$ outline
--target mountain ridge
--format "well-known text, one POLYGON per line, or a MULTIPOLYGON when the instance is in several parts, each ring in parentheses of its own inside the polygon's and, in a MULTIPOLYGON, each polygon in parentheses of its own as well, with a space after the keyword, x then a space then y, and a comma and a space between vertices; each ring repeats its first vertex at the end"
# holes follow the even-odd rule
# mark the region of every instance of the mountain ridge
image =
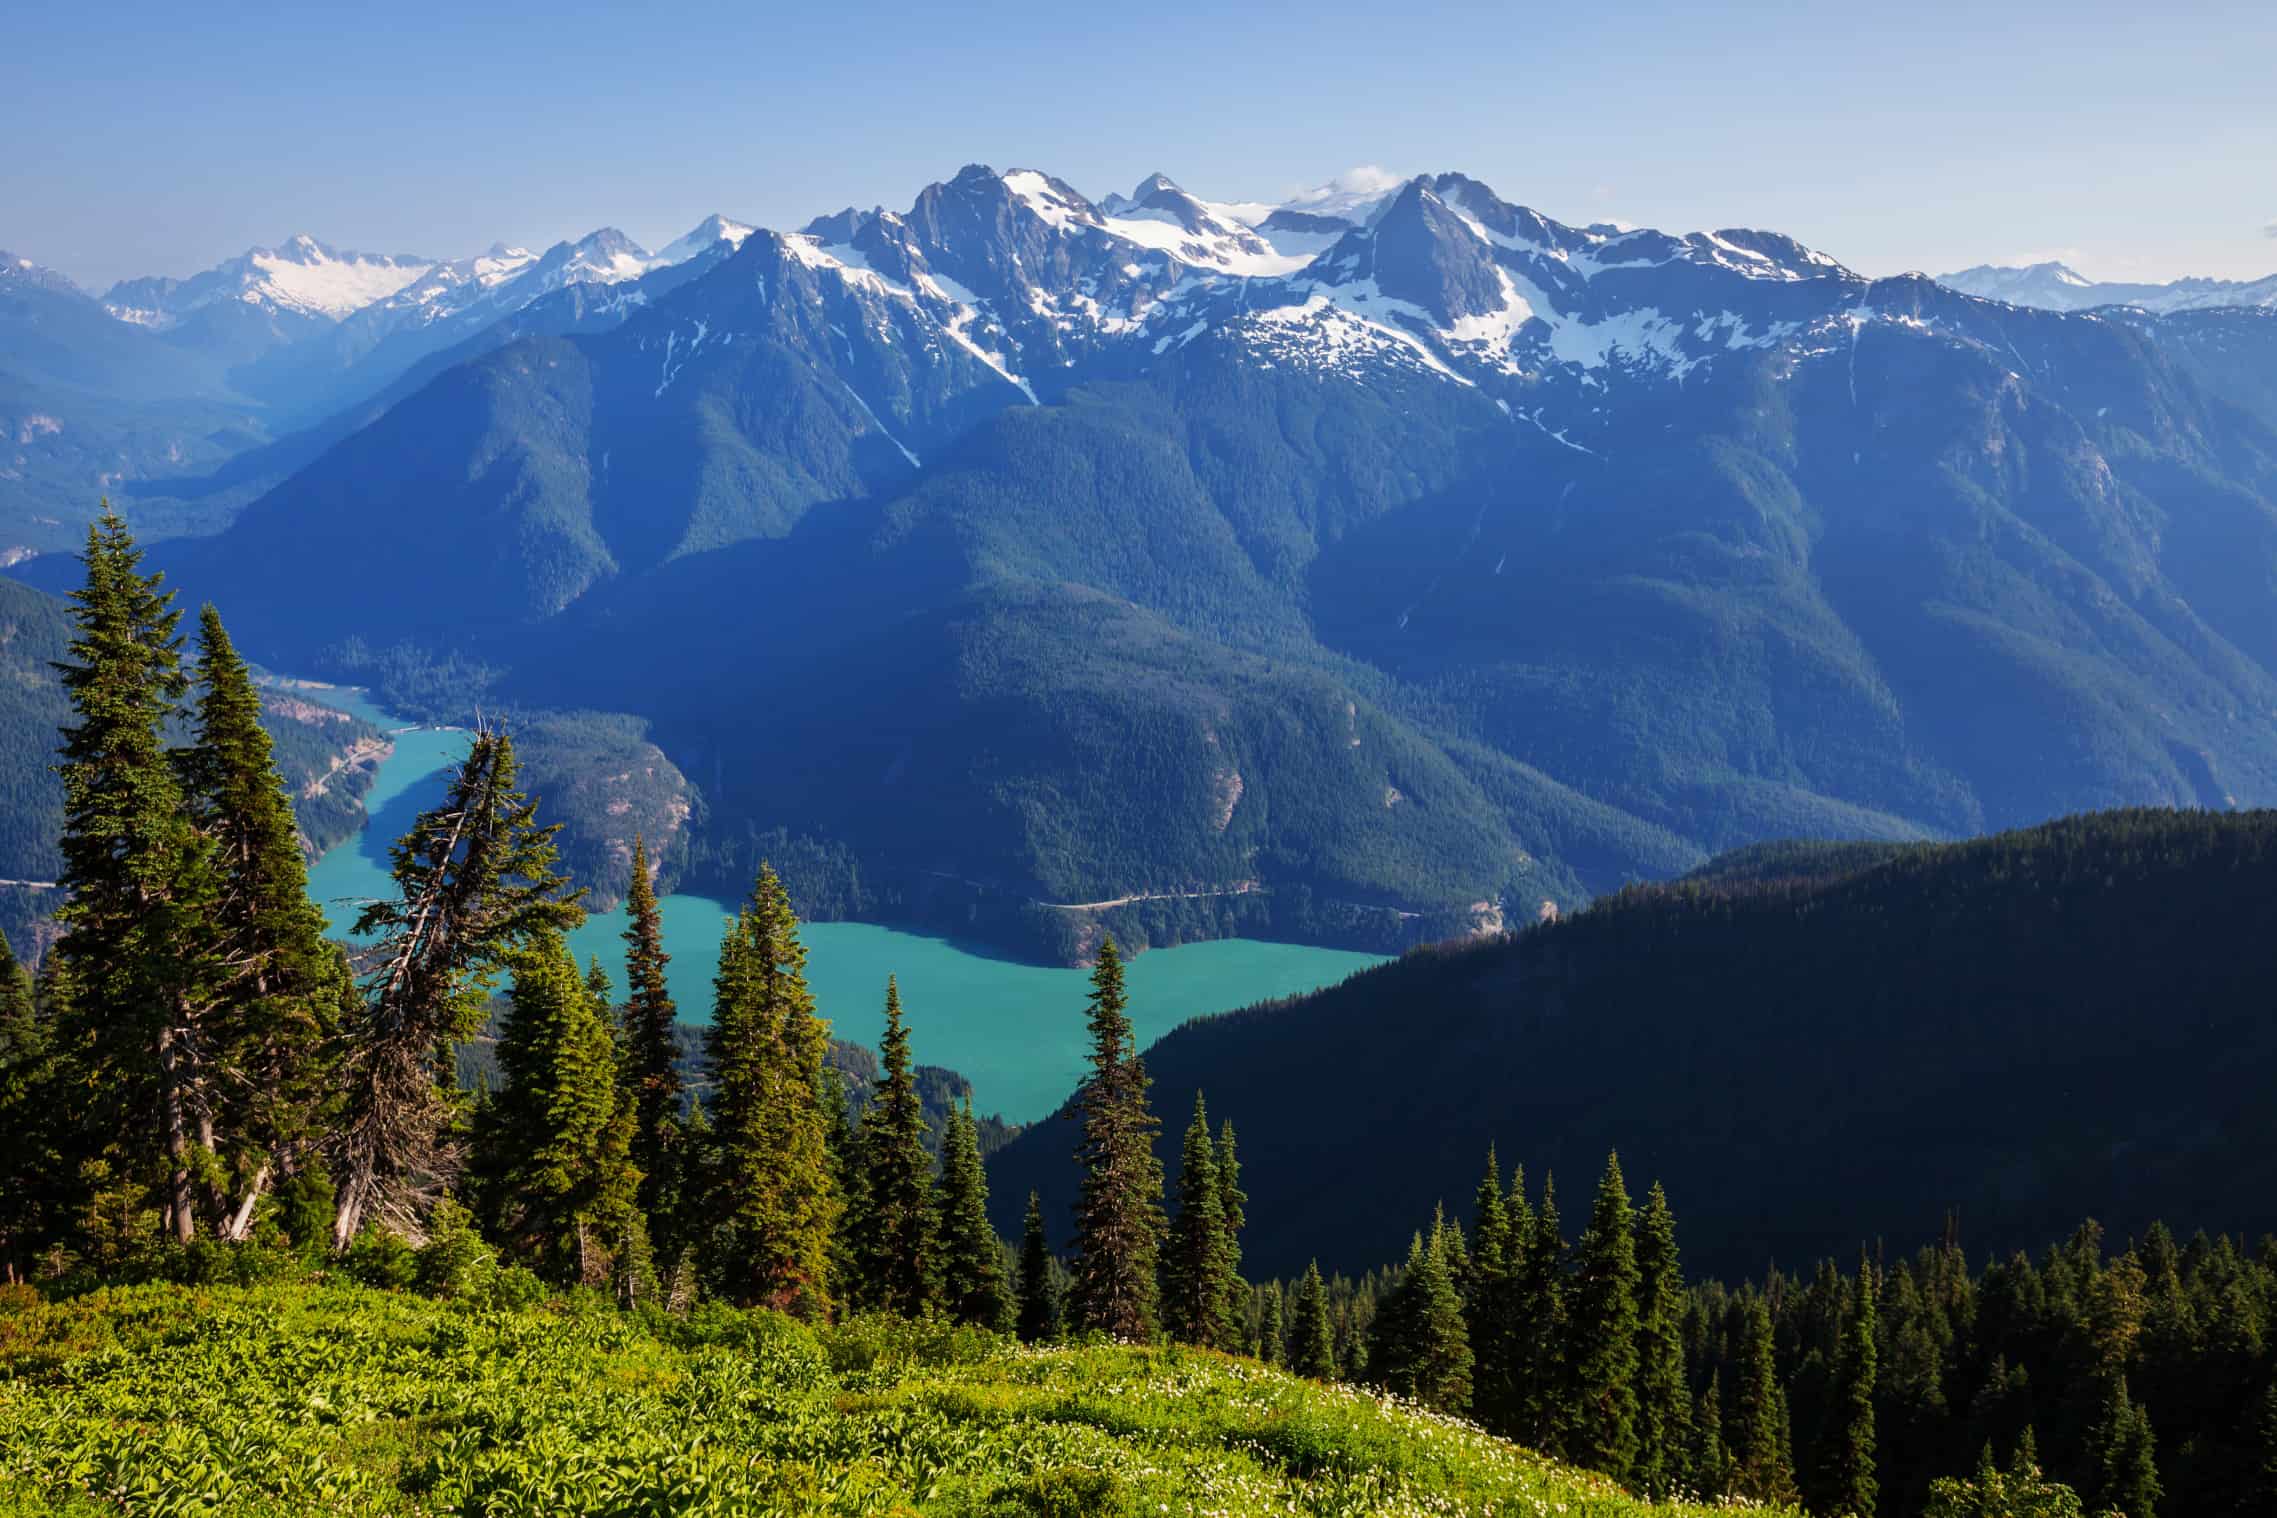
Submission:
POLYGON ((1418 175, 1303 214, 1318 247, 1294 273, 1229 273, 1283 208, 1208 208, 1159 175, 1101 204, 1042 172, 969 165, 896 211, 842 211, 794 232, 763 231, 642 299, 470 350, 250 505, 228 533, 158 555, 280 663, 310 669, 346 638, 463 653, 509 671, 499 693, 532 704, 638 712, 712 803, 694 874, 737 887, 775 837, 856 863, 828 896, 883 915, 980 914, 999 943, 1072 958, 1107 930, 1141 942, 1243 930, 1394 947, 1695 867, 1716 850, 1798 833, 1917 841, 2112 804, 2253 805, 2277 798, 2277 656, 2266 567, 2277 560, 2277 385, 2277 323, 2261 312, 2052 314, 1955 293, 1919 275, 1875 281, 1774 232, 1666 233, 1554 222, 1459 174, 1418 175), (1228 904, 1117 909, 1072 927, 1026 905, 1143 897, 1228 904), (667 689, 642 649, 675 657, 667 689))

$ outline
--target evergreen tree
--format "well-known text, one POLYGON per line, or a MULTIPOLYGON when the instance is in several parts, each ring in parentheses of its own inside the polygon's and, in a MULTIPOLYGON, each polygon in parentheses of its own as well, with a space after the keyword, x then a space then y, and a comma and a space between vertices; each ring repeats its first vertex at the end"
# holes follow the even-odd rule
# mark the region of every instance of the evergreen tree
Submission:
POLYGON ((492 1234, 512 1256, 559 1284, 600 1286, 615 1280, 620 1256, 647 1251, 645 1230, 636 1228, 638 1175, 629 1157, 635 1119, 621 1098, 606 998, 581 977, 559 933, 546 928, 517 953, 496 1055, 505 1085, 487 1101, 477 1123, 478 1171, 485 1178, 483 1208, 492 1234))
POLYGON ((668 1246, 678 1240, 677 1222, 666 1215, 682 1142, 678 1122, 681 1086, 677 1068, 676 1009, 667 980, 669 957, 662 945, 661 919, 643 839, 636 833, 627 898, 626 963, 629 993, 625 1016, 627 1036, 627 1079, 633 1095, 635 1116, 634 1162, 642 1173, 641 1205, 668 1246))
POLYGON ((0 935, 0 1282, 13 1283, 24 1279, 35 1251, 60 1231, 64 1212, 61 1107, 64 1098, 57 1079, 58 1053, 50 1014, 4 935, 0 935))
POLYGON ((1060 1331, 1060 1305, 1055 1287, 1043 1213, 1038 1194, 1031 1191, 1025 1215, 1017 1287, 1017 1333, 1023 1341, 1034 1343, 1057 1337, 1060 1331))
POLYGON ((2089 1454, 2093 1473, 2092 1502, 2099 1512, 2122 1515, 2126 1518, 2154 1518, 2163 1491, 2156 1463, 2155 1441, 2146 1410, 2131 1400, 2125 1377, 2111 1378, 2102 1412, 2089 1437, 2089 1454))
POLYGON ((377 937, 375 963, 354 1013, 343 1070, 343 1118, 330 1137, 334 1174, 341 1178, 333 1247, 344 1252, 367 1221, 415 1236, 433 1200, 454 1182, 461 1161, 456 1133, 462 1110, 451 1050, 479 1030, 492 986, 512 958, 548 931, 565 932, 582 920, 583 910, 556 868, 555 825, 538 824, 535 803, 517 788, 518 767, 509 735, 489 729, 477 731, 439 806, 421 814, 392 850, 396 898, 367 905, 355 924, 358 937, 377 937))
POLYGON ((1731 1433, 1726 1442, 1729 1464, 1727 1494, 1765 1504, 1793 1504, 1796 1500, 1788 1410, 1777 1372, 1771 1312, 1762 1297, 1753 1297, 1744 1304, 1738 1390, 1731 1433))
POLYGON ((1833 1415, 1827 1431, 1827 1446, 1821 1460, 1822 1510, 1841 1518, 1874 1518, 1878 1493, 1875 1458, 1876 1433, 1874 1404, 1877 1361, 1875 1294, 1871 1264, 1861 1256, 1836 1368, 1833 1415))
POLYGON ((1576 1269, 1572 1283, 1568 1365, 1571 1417, 1565 1448, 1569 1458, 1628 1484, 1637 1457, 1638 1287, 1634 1216, 1616 1154, 1609 1160, 1576 1253, 1576 1269))
POLYGON ((1637 1292, 1637 1332, 1636 1336, 1638 1456, 1631 1475, 1638 1489, 1660 1498, 1692 1484, 1689 1454, 1692 1447, 1691 1412, 1683 1339, 1685 1285, 1675 1235, 1675 1221, 1663 1187, 1656 1181, 1636 1222, 1637 1292))
POLYGON ((1325 1287, 1316 1262, 1309 1263, 1296 1295, 1294 1328, 1286 1347, 1288 1367, 1296 1374, 1325 1382, 1336 1380, 1337 1371, 1334 1336, 1325 1287))
MULTIPOLYGON (((161 575, 146 575, 126 524, 107 505, 87 537, 84 585, 74 593, 72 660, 56 666, 76 719, 64 728, 59 768, 64 794, 59 955, 71 984, 73 1083, 95 1099, 89 1119, 90 1149, 111 1151, 132 1186, 146 1176, 160 1185, 160 1206, 175 1238, 185 1243, 196 1236, 207 1156, 200 1152, 198 1125, 210 1097, 211 989, 220 972, 208 914, 215 888, 211 849, 194 825, 163 731, 189 689, 180 663, 179 619, 161 575)), ((206 1212, 220 1211, 208 1187, 206 1212)))
POLYGON ((711 1226, 705 1265, 713 1291, 735 1303, 763 1305, 812 1317, 827 1314, 830 1241, 840 1215, 820 1086, 829 1032, 816 1013, 804 976, 805 954, 787 892, 771 868, 763 865, 752 896, 724 935, 715 989, 715 1016, 706 1041, 716 1087, 705 1211, 711 1226))
MULTIPOLYGON (((1516 1346, 1518 1437, 1538 1451, 1555 1456, 1564 1452, 1568 1415, 1564 1369, 1567 1332, 1566 1244, 1562 1238, 1553 1177, 1545 1177, 1541 1207, 1527 1219, 1521 1245, 1523 1252, 1516 1287, 1519 1338, 1516 1346)), ((1516 1194, 1523 1207, 1522 1190, 1516 1194)))
POLYGON ((1238 1337, 1237 1321, 1228 1315, 1226 1252, 1230 1239, 1219 1188, 1221 1169, 1213 1144, 1202 1092, 1197 1091, 1192 1119, 1184 1136, 1177 1192, 1178 1211, 1172 1222, 1162 1264, 1162 1305, 1165 1328, 1173 1339, 1206 1347, 1222 1347, 1238 1337))
POLYGON ((2277 1378, 2273 1378, 2259 1401, 2253 1420, 2244 1482, 2245 1496, 2253 1511, 2277 1514, 2277 1378))
POLYGON ((1489 1428, 1503 1432, 1513 1430, 1519 1417, 1515 1394, 1518 1379, 1516 1297, 1518 1273, 1523 1263, 1522 1241, 1513 1228, 1511 1209, 1505 1201, 1497 1155, 1491 1145, 1475 1199, 1469 1273, 1464 1292, 1466 1318, 1475 1360, 1474 1414, 1489 1428))
POLYGON ((1152 1150, 1158 1122, 1147 1105, 1148 1079, 1127 1013, 1121 961, 1112 938, 1103 940, 1092 979, 1088 1026, 1092 1041, 1091 1074, 1077 1097, 1083 1132, 1078 1158, 1083 1172, 1076 1220, 1075 1257, 1068 1312, 1075 1325, 1130 1340, 1150 1340, 1156 1331, 1159 1250, 1164 1228, 1161 1167, 1152 1150))
POLYGON ((1470 1404, 1473 1359, 1449 1258, 1449 1231, 1442 1217, 1435 1222, 1428 1239, 1416 1234, 1402 1277, 1378 1312, 1370 1355, 1371 1373, 1389 1389, 1440 1411, 1460 1412, 1470 1404))
POLYGON ((1720 1371, 1712 1372, 1693 1409, 1692 1423, 1694 1434, 1690 1460, 1692 1489, 1706 1502, 1722 1501, 1729 1490, 1730 1470, 1722 1432, 1725 1417, 1720 1371))
POLYGON ((1255 1358, 1267 1365, 1278 1366, 1285 1362, 1285 1337, 1283 1327, 1283 1295, 1278 1281, 1268 1281, 1256 1294, 1257 1329, 1251 1347, 1255 1358))
POLYGON ((939 1292, 931 1177, 933 1166, 925 1145, 927 1128, 913 1071, 909 1039, 895 979, 889 976, 884 1009, 885 1027, 880 1046, 882 1074, 862 1118, 859 1146, 865 1169, 861 1195, 865 1211, 854 1227, 863 1306, 914 1316, 936 1302, 939 1292))
POLYGON ((987 1183, 969 1096, 961 1106, 952 1106, 943 1140, 938 1209, 940 1230, 939 1247, 943 1304, 954 1319, 1000 1332, 1008 1331, 1014 1324, 1014 1305, 1005 1280, 1003 1246, 987 1217, 987 1183))
POLYGON ((1240 1236, 1246 1225, 1247 1196, 1241 1185, 1235 1133, 1231 1120, 1222 1121, 1215 1149, 1217 1168, 1217 1191, 1223 1231, 1218 1258, 1219 1273, 1220 1319, 1226 1332, 1216 1346, 1228 1352, 1239 1352, 1241 1336, 1240 1329, 1250 1291, 1242 1276, 1240 1236))
MULTIPOLYGON (((832 1177, 840 1203, 839 1223, 831 1233, 827 1283, 830 1299, 844 1308, 862 1301, 862 1271, 857 1234, 869 1212, 866 1191, 866 1171, 857 1119, 851 1113, 846 1079, 834 1068, 826 1066, 820 1078, 819 1094, 832 1177)), ((682 1141, 687 1152, 696 1149, 692 1139, 682 1141)))
POLYGON ((257 1204, 279 1177, 308 1163, 335 1098, 334 1046, 354 990, 343 953, 326 939, 324 918, 310 899, 297 822, 277 767, 249 669, 236 652, 213 606, 206 605, 200 616, 196 743, 178 757, 186 803, 212 854, 215 888, 204 913, 217 969, 207 1016, 211 1081, 200 1116, 202 1145, 211 1152, 224 1148, 235 1204, 219 1225, 222 1238, 249 1237, 257 1204))

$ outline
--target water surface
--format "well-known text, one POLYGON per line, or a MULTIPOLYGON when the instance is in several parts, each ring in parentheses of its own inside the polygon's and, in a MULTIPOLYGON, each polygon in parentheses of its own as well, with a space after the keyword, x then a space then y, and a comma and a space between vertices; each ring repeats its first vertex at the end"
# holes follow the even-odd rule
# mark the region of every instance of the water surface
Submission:
MULTIPOLYGON (((918 1061, 956 1069, 973 1081, 978 1108, 1016 1122, 1045 1117, 1064 1099, 1084 1070, 1086 970, 1018 963, 941 938, 863 923, 804 924, 809 982, 835 1036, 874 1047, 882 1029, 882 1001, 887 974, 897 975, 918 1061)), ((1231 938, 1149 951, 1129 960, 1126 978, 1132 1017, 1141 1047, 1192 1017, 1316 989, 1381 961, 1366 953, 1231 938)), ((346 933, 364 902, 390 893, 388 849, 421 811, 437 803, 468 738, 463 731, 416 729, 394 733, 395 756, 381 765, 366 804, 372 820, 359 835, 334 847, 310 868, 310 891, 337 933, 346 933)), ((699 895, 675 894, 660 901, 671 987, 683 1021, 708 1022, 720 934, 734 905, 699 895)), ((581 963, 597 956, 622 995, 625 917, 622 908, 590 917, 569 939, 581 963)), ((353 710, 386 729, 402 727, 399 721, 359 698, 353 710)), ((344 691, 309 694, 345 707, 344 691)))

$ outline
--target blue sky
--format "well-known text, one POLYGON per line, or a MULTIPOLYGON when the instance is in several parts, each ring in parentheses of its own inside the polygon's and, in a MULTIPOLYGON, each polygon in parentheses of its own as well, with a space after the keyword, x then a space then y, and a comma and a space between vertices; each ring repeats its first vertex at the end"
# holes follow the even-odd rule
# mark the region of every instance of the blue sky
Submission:
POLYGON ((1779 228, 1871 274, 2058 255, 2098 278, 2255 277, 2277 268, 2277 4, 1928 3, 1898 6, 1631 4, 1533 6, 1329 1, 1252 13, 1176 0, 1146 5, 813 3, 656 6, 643 11, 495 0, 469 7, 82 5, 31 0, 10 18, 0 78, 0 244, 98 287, 129 273, 184 273, 301 230, 346 247, 454 256, 503 240, 539 245, 610 223, 655 247, 714 210, 781 227, 848 203, 905 207, 917 188, 974 161, 1048 169, 1096 196, 1160 169, 1206 198, 1271 199, 1355 165, 1470 172, 1510 198, 1567 221, 1620 220, 1679 231, 1737 225, 1779 228))

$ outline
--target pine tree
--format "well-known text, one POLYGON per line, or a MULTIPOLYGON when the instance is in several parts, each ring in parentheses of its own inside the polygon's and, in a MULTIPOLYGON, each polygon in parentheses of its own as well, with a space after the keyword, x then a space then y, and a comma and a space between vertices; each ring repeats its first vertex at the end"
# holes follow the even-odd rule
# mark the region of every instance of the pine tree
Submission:
POLYGON ((2277 1513, 2277 1378, 2273 1378, 2261 1397, 2253 1418, 2243 1492, 2253 1512, 2277 1513))
POLYGON ((937 1213, 940 1225, 939 1249, 943 1305, 956 1320, 1000 1332, 1009 1331, 1014 1321, 1014 1305, 1005 1280, 1002 1243, 988 1220, 986 1175, 980 1152, 976 1125, 968 1096, 961 1106, 952 1107, 943 1141, 937 1213))
POLYGON ((2110 1378, 2102 1412, 2089 1437, 2089 1455, 2094 1476, 2090 1499, 2098 1511, 2133 1518, 2154 1518, 2163 1491, 2156 1464, 2155 1441, 2146 1410, 2131 1400, 2124 1376, 2110 1378))
MULTIPOLYGON (((842 1308, 861 1302, 862 1274, 858 1233, 869 1212, 866 1191, 866 1171, 858 1123, 851 1111, 846 1081, 836 1068, 826 1066, 821 1077, 819 1094, 832 1177, 840 1203, 839 1223, 832 1231, 829 1253, 828 1288, 830 1299, 842 1308)), ((692 1139, 683 1139, 684 1152, 692 1153, 697 1147, 692 1139)))
POLYGON ((678 1222, 667 1215, 666 1201, 675 1187, 673 1172, 680 1162, 681 1136, 678 1122, 681 1086, 677 1068, 676 1008, 667 981, 669 957, 662 945, 661 919, 643 839, 636 834, 627 897, 626 963, 628 988, 625 1023, 627 1034, 627 1078, 634 1097, 635 1122, 634 1161, 642 1173, 641 1207, 668 1248, 679 1240, 678 1222))
POLYGON ((1221 1169, 1212 1140, 1203 1095, 1197 1090, 1192 1118, 1183 1138, 1176 1210, 1162 1262, 1162 1305, 1165 1330, 1177 1341, 1208 1347, 1222 1347, 1237 1334, 1236 1321, 1227 1312, 1225 1253, 1229 1238, 1219 1187, 1221 1169))
POLYGON ((1217 1191, 1223 1230, 1218 1256, 1220 1311, 1224 1334, 1217 1342, 1217 1347, 1228 1352, 1239 1352, 1242 1322, 1250 1290, 1241 1273, 1241 1234, 1246 1226, 1247 1196, 1241 1185, 1235 1133, 1231 1120, 1222 1121, 1215 1149, 1217 1168, 1217 1191))
POLYGON ((1505 1200, 1497 1155, 1491 1145, 1475 1199, 1469 1275, 1464 1290, 1465 1309, 1475 1361, 1474 1415, 1491 1430, 1510 1431, 1519 1417, 1515 1399, 1518 1348, 1516 1311, 1517 1273, 1523 1263, 1522 1241, 1514 1231, 1510 1207, 1505 1200))
POLYGON ((631 1249, 646 1252, 645 1230, 636 1230, 638 1174, 629 1157, 634 1121, 620 1097, 615 1050, 604 998, 582 977, 558 932, 542 929, 512 960, 513 980, 496 1052, 504 1085, 485 1105, 475 1127, 489 1233, 516 1259, 559 1284, 598 1286, 614 1280, 619 1257, 631 1249))
POLYGON ((1075 1260, 1067 1313, 1075 1325, 1131 1341, 1154 1337, 1158 1302, 1158 1257, 1164 1228, 1161 1167, 1152 1150, 1158 1123, 1147 1104, 1148 1078, 1127 1016, 1121 961, 1112 938, 1102 941, 1092 980, 1088 1025, 1092 1040, 1091 1074, 1077 1097, 1084 1131, 1078 1157, 1083 1172, 1076 1224, 1075 1260))
POLYGON ((205 910, 217 971, 207 1018, 207 1062, 215 1072, 201 1114, 201 1145, 211 1152, 224 1149, 234 1202, 218 1227, 222 1237, 239 1241, 249 1236, 257 1205, 277 1178, 308 1163, 336 1098, 335 1046, 341 1021, 354 997, 345 955, 326 939, 324 918, 310 899, 298 827, 261 718, 261 700, 214 607, 206 605, 200 616, 196 742, 177 757, 187 805, 211 852, 216 889, 205 910))
POLYGON ((1685 1288, 1675 1234, 1675 1221, 1662 1186, 1656 1181, 1636 1222, 1637 1290, 1637 1408, 1638 1456, 1631 1475, 1639 1490, 1659 1498, 1691 1485, 1692 1401, 1688 1389, 1683 1338, 1685 1288))
POLYGON ((762 866, 753 895, 724 934, 715 990, 715 1016, 706 1041, 715 1087, 705 1212, 711 1227, 704 1265, 713 1291, 731 1301, 818 1317, 827 1314, 830 1247, 841 1204, 833 1180, 821 1083, 829 1032, 816 1013, 804 976, 806 955, 787 893, 771 867, 762 866))
POLYGON ((1712 1372, 1694 1407, 1692 1420, 1694 1435, 1690 1459, 1692 1488, 1705 1502, 1721 1501, 1729 1491, 1730 1470, 1722 1433, 1725 1416, 1719 1369, 1712 1372))
POLYGON ((1257 1314, 1257 1329, 1252 1347, 1254 1357, 1266 1365, 1279 1366, 1285 1362, 1285 1337, 1283 1329, 1283 1295, 1278 1281, 1269 1281, 1255 1294, 1257 1314))
POLYGON ((1555 1456, 1563 1452, 1569 1417, 1564 1370, 1567 1334, 1566 1244, 1561 1235, 1553 1177, 1545 1177, 1541 1206, 1527 1221, 1522 1241, 1522 1263, 1516 1284, 1518 1322, 1521 1326, 1516 1355, 1518 1378, 1516 1393, 1519 1438, 1538 1451, 1555 1456))
POLYGON ((1296 1295, 1294 1327, 1286 1347, 1288 1366, 1296 1374, 1324 1382, 1335 1380, 1337 1375, 1334 1335, 1325 1288, 1316 1262, 1309 1263, 1296 1295))
POLYGON ((1876 1435, 1874 1402, 1878 1352, 1873 1274, 1870 1262, 1861 1256, 1836 1367, 1832 1416, 1826 1435, 1828 1445, 1821 1459, 1822 1509, 1838 1518, 1874 1518, 1878 1493, 1875 1456, 1876 1435))
POLYGON ((1401 1279, 1378 1313, 1370 1360, 1372 1374, 1390 1390, 1442 1411, 1458 1412, 1467 1408, 1471 1396, 1473 1360, 1449 1257, 1449 1232, 1443 1217, 1436 1220, 1429 1236, 1416 1235, 1401 1279))
POLYGON ((1023 1341, 1034 1343, 1058 1337, 1060 1330, 1060 1307, 1052 1273, 1052 1264, 1039 1195, 1031 1190, 1025 1215, 1017 1287, 1017 1333, 1023 1341))
POLYGON ((854 1227, 862 1306, 914 1316, 939 1300, 931 1176, 933 1166, 925 1144, 927 1129, 913 1071, 909 1037, 895 979, 889 976, 884 1009, 885 1027, 880 1046, 881 1076, 862 1118, 859 1146, 865 1169, 861 1195, 865 1211, 854 1227))
POLYGON ((461 1159, 456 1134, 462 1108, 451 1050, 479 1030, 493 984, 512 958, 548 931, 565 932, 583 919, 583 909, 556 868, 555 825, 538 824, 536 804, 520 791, 512 739, 501 731, 477 731, 440 805, 420 815, 392 850, 396 899, 371 903, 358 917, 355 933, 377 937, 375 963, 353 1015, 343 1072, 343 1117, 330 1136, 333 1173, 340 1178, 333 1247, 344 1252, 367 1221, 416 1237, 432 1201, 454 1183, 461 1159))
POLYGON ((1571 1296, 1569 1371, 1571 1420, 1565 1447, 1569 1459, 1627 1483, 1637 1456, 1638 1270, 1635 1258, 1634 1216, 1616 1154, 1609 1160, 1578 1247, 1571 1296))
POLYGON ((74 593, 72 661, 56 666, 76 719, 64 728, 59 769, 64 791, 59 955, 71 984, 73 1082, 97 1100, 89 1119, 92 1150, 111 1150, 131 1179, 147 1176, 160 1182, 160 1205, 176 1240, 195 1238, 200 1214, 198 1116, 206 1107, 211 1075, 200 1056, 212 1046, 208 1017, 211 986, 220 973, 208 915, 214 888, 211 848, 195 829, 163 731, 188 691, 177 634, 180 617, 159 575, 146 575, 126 524, 107 505, 87 538, 85 584, 74 593))
POLYGON ((1778 1379, 1771 1314, 1764 1300, 1756 1296, 1745 1303, 1738 1386, 1731 1432, 1727 1442, 1729 1465, 1727 1494, 1767 1504, 1793 1504, 1796 1499, 1788 1412, 1783 1389, 1778 1379))
POLYGON ((58 1053, 51 1016, 4 934, 0 934, 0 1282, 13 1283, 25 1278, 34 1252, 60 1229, 63 1219, 62 1105, 65 1097, 58 1080, 58 1053))

